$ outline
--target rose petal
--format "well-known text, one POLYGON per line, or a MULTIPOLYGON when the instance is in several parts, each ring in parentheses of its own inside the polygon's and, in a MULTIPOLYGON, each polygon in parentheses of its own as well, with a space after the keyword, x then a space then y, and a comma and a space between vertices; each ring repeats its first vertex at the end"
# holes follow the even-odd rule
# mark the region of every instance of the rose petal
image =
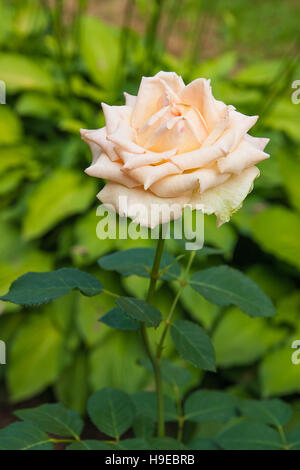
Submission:
POLYGON ((195 209, 200 209, 207 214, 216 214, 217 218, 217 225, 219 226, 230 220, 231 215, 235 212, 242 206, 242 202, 253 188, 253 181, 259 176, 259 172, 258 168, 254 166, 247 169, 238 175, 234 175, 223 184, 210 189, 202 194, 194 194, 192 201, 192 204, 195 209))
POLYGON ((246 134, 244 138, 246 140, 251 144, 258 148, 259 150, 263 151, 270 140, 271 139, 267 138, 254 137, 248 134, 246 134))
POLYGON ((229 110, 233 108, 229 107, 231 106, 227 106, 225 110, 224 116, 217 122, 215 126, 207 137, 202 144, 202 148, 204 147, 208 147, 214 145, 218 139, 222 136, 229 125, 229 110))
POLYGON ((226 155, 225 151, 223 150, 221 146, 215 145, 211 147, 201 148, 188 153, 184 153, 170 157, 169 160, 177 166, 183 170, 187 170, 200 168, 205 166, 209 164, 215 160, 226 155))
POLYGON ((105 179, 119 183, 131 188, 135 187, 140 185, 136 181, 129 176, 125 174, 121 171, 122 165, 116 162, 112 162, 106 154, 102 153, 95 163, 93 164, 85 170, 85 173, 91 176, 105 179))
POLYGON ((189 105, 194 106, 198 109, 205 120, 209 132, 211 132, 223 115, 225 111, 226 105, 220 101, 217 100, 213 97, 209 79, 208 80, 202 78, 193 81, 182 90, 179 96, 181 103, 189 105))
POLYGON ((188 152, 197 148, 200 144, 192 126, 189 121, 182 116, 177 116, 163 123, 150 137, 145 144, 145 148, 157 152, 162 152, 176 148, 178 153, 188 152))
POLYGON ((163 163, 159 165, 155 166, 145 166, 131 170, 129 173, 130 176, 140 183, 144 185, 144 189, 146 190, 153 184, 157 181, 161 179, 170 175, 179 174, 182 172, 178 167, 173 164, 168 162, 169 163, 163 163))
POLYGON ((153 134, 164 122, 172 117, 171 110, 171 106, 165 106, 158 111, 149 118, 145 123, 137 132, 137 144, 144 146, 147 141, 153 134))
POLYGON ((248 116, 231 109, 229 112, 229 124, 227 129, 222 136, 218 139, 216 143, 222 146, 227 152, 233 151, 251 127, 253 127, 257 120, 259 116, 248 116))
POLYGON ((143 77, 139 89, 135 106, 133 110, 132 119, 132 125, 137 129, 141 127, 146 121, 162 107, 169 104, 172 100, 177 101, 177 93, 184 88, 184 83, 181 78, 175 72, 160 72, 153 77, 143 77), (166 103, 163 102, 166 97, 166 103))
POLYGON ((176 154, 176 149, 165 152, 158 153, 152 152, 147 152, 143 154, 138 154, 121 151, 120 154, 121 157, 124 162, 124 167, 123 165, 124 170, 128 170, 141 167, 148 165, 162 162, 166 160, 170 157, 176 154))
POLYGON ((143 77, 140 85, 135 106, 133 110, 132 117, 131 125, 137 129, 143 125, 149 118, 161 108, 160 101, 163 91, 160 83, 152 77, 143 77))
POLYGON ((125 102, 126 106, 128 106, 132 108, 135 106, 137 97, 126 92, 124 92, 125 102))
POLYGON ((233 152, 229 154, 224 158, 219 159, 217 162, 218 167, 221 173, 227 172, 234 173, 239 173, 250 166, 252 166, 270 157, 270 155, 262 151, 247 141, 248 140, 243 139, 233 152))
POLYGON ((153 228, 162 223, 166 223, 181 216, 184 205, 189 202, 189 197, 182 195, 177 198, 159 198, 152 193, 139 188, 129 189, 121 185, 113 183, 108 183, 97 196, 103 204, 112 205, 117 213, 122 217, 129 217, 133 219, 135 223, 140 224, 141 226, 153 228))
POLYGON ((115 132, 121 121, 125 121, 129 126, 132 112, 132 108, 128 106, 110 106, 104 103, 101 103, 106 123, 106 128, 108 136, 109 135, 115 132))
POLYGON ((190 193, 195 190, 202 192, 213 186, 220 184, 231 176, 226 174, 220 175, 215 169, 203 169, 179 175, 169 176, 153 184, 149 189, 158 196, 163 197, 177 197, 183 193, 190 193))
POLYGON ((99 145, 88 138, 88 132, 91 132, 84 129, 81 129, 80 132, 83 140, 85 140, 89 146, 92 154, 92 164, 96 163, 102 152, 102 150, 100 146, 99 145))
POLYGON ((133 153, 137 153, 139 154, 147 152, 143 147, 138 146, 135 142, 136 138, 136 131, 123 121, 120 122, 115 132, 107 136, 107 139, 112 142, 116 145, 119 152, 123 150, 133 153))
POLYGON ((82 138, 90 145, 91 149, 93 144, 94 151, 97 153, 95 145, 100 147, 98 151, 98 157, 100 156, 101 150, 108 155, 111 160, 114 161, 120 159, 116 152, 113 143, 108 141, 106 137, 107 135, 106 131, 106 127, 98 129, 94 130, 88 130, 82 129, 80 130, 82 138))
POLYGON ((185 87, 184 81, 183 80, 181 76, 179 76, 174 72, 170 72, 160 71, 152 78, 157 79, 155 78, 161 79, 177 94, 179 94, 185 87))

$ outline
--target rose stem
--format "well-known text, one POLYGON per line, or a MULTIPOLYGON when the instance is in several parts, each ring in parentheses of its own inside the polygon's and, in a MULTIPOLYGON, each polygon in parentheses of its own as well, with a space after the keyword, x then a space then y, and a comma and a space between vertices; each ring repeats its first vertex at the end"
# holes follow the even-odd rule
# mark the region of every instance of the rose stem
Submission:
MULTIPOLYGON (((161 374, 160 361, 156 357, 151 347, 146 325, 143 321, 141 324, 141 332, 142 340, 148 356, 152 364, 155 378, 156 391, 157 397, 158 430, 158 437, 164 437, 164 412, 163 391, 163 387, 161 374)), ((147 301, 149 304, 152 302, 155 289, 159 274, 160 265, 163 252, 164 243, 164 239, 162 237, 162 226, 160 226, 160 235, 157 244, 155 256, 153 265, 150 276, 151 277, 150 282, 149 288, 147 296, 147 301)))
POLYGON ((177 304, 182 293, 184 289, 187 284, 189 272, 196 254, 196 251, 191 251, 187 266, 183 277, 183 280, 180 280, 180 286, 179 290, 178 290, 173 302, 169 313, 168 316, 165 321, 165 324, 160 341, 157 348, 157 358, 160 363, 161 355, 163 350, 164 342, 170 326, 171 324, 171 320, 176 308, 177 304))

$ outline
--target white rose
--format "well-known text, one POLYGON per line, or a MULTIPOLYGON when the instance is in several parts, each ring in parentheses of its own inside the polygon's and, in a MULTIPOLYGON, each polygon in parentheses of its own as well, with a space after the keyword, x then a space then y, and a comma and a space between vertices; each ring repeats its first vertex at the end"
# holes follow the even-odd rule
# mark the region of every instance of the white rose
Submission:
POLYGON ((233 212, 239 209, 248 193, 252 190, 254 181, 259 175, 259 170, 255 165, 270 156, 263 151, 269 139, 252 137, 247 132, 256 122, 259 116, 247 116, 237 112, 233 106, 228 106, 213 97, 209 79, 198 79, 185 86, 181 77, 172 72, 160 72, 153 77, 143 77, 137 97, 125 93, 126 106, 112 106, 102 104, 107 126, 96 130, 81 130, 82 137, 90 146, 93 156, 93 162, 86 171, 88 175, 109 180, 97 197, 105 204, 110 204, 122 216, 130 217, 143 226, 153 226, 150 216, 151 207, 173 206, 177 208, 173 213, 161 211, 159 222, 163 223, 180 216, 185 204, 190 204, 208 214, 216 214, 219 225, 229 220, 233 212), (126 209, 120 204, 120 196, 127 197, 126 209), (142 204, 146 210, 140 212, 136 210, 136 204, 142 204))

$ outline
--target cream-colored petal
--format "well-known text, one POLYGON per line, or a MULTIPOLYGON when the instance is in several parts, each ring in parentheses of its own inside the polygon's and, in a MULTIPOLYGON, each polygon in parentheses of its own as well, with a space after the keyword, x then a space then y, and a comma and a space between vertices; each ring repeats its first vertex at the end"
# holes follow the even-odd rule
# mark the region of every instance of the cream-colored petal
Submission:
POLYGON ((137 134, 137 143, 143 147, 147 141, 160 126, 166 121, 172 117, 171 110, 171 106, 164 106, 147 120, 143 126, 138 129, 137 134))
POLYGON ((210 81, 203 78, 193 81, 182 90, 179 96, 181 103, 196 107, 204 118, 209 132, 211 132, 224 114, 226 107, 226 105, 220 101, 216 100, 213 96, 210 84, 210 81))
POLYGON ((220 172, 223 173, 227 172, 234 173, 239 173, 250 166, 255 165, 264 160, 270 157, 270 155, 262 151, 247 141, 248 140, 243 139, 233 152, 232 152, 225 157, 218 160, 217 163, 220 172))
POLYGON ((244 170, 241 174, 233 176, 225 182, 225 183, 210 189, 201 194, 194 193, 192 201, 193 207, 202 211, 207 214, 215 214, 217 217, 217 222, 218 226, 229 221, 232 214, 238 210, 242 205, 243 201, 252 190, 254 181, 259 175, 259 171, 257 167, 254 166, 244 170))
POLYGON ((119 125, 122 120, 129 124, 131 119, 132 109, 130 106, 110 106, 104 103, 101 103, 106 123, 106 128, 108 136, 109 135, 115 132, 119 125))
POLYGON ((176 198, 161 198, 156 196, 152 193, 139 188, 129 189, 121 185, 113 183, 108 183, 97 196, 103 204, 113 206, 115 211, 122 217, 129 217, 142 226, 153 228, 162 223, 166 223, 181 216, 184 205, 189 202, 189 197, 182 195, 176 198))
POLYGON ((161 85, 158 80, 156 80, 152 77, 143 77, 140 85, 135 106, 133 110, 131 122, 132 126, 137 129, 141 127, 149 118, 161 108, 161 98, 163 94, 163 90, 161 85))
POLYGON ((153 77, 143 77, 139 89, 136 102, 132 116, 132 125, 138 130, 149 118, 163 107, 170 104, 172 102, 178 102, 178 98, 177 94, 184 88, 184 83, 181 77, 179 77, 175 72, 160 72, 153 77))
POLYGON ((232 107, 227 106, 225 110, 224 114, 221 118, 216 124, 215 126, 207 137, 202 143, 202 147, 208 147, 214 145, 218 139, 222 136, 227 129, 229 125, 229 111, 232 107))
POLYGON ((217 170, 213 169, 201 169, 196 171, 199 184, 199 193, 203 193, 209 189, 217 186, 221 184, 222 184, 229 179, 231 175, 229 174, 223 173, 225 174, 220 174, 217 170))
POLYGON ((260 150, 263 151, 270 140, 271 139, 267 138, 254 137, 248 134, 246 134, 244 138, 247 141, 251 144, 256 147, 260 150))
POLYGON ((221 175, 215 169, 201 169, 192 172, 176 175, 166 177, 155 183, 149 189, 158 196, 163 197, 176 197, 183 193, 190 193, 195 190, 202 192, 207 190, 209 188, 221 184, 231 176, 226 174, 221 175))
POLYGON ((157 181, 161 179, 170 175, 179 174, 182 172, 178 167, 171 163, 167 162, 168 163, 163 163, 159 165, 153 166, 145 166, 131 170, 128 174, 133 178, 140 183, 144 185, 144 189, 146 190, 153 184, 157 181))
POLYGON ((200 168, 205 166, 216 160, 221 157, 224 157, 226 154, 222 147, 217 144, 211 147, 207 147, 198 149, 191 152, 184 153, 170 157, 169 160, 183 170, 187 170, 200 168))
POLYGON ((135 144, 136 138, 136 131, 123 121, 120 121, 118 126, 114 133, 107 136, 107 139, 115 144, 119 153, 123 150, 128 152, 141 154, 147 152, 144 148, 139 146, 135 144))
POLYGON ((96 163, 100 156, 102 152, 102 148, 96 143, 88 138, 88 132, 90 131, 83 129, 81 129, 80 132, 83 140, 85 140, 89 146, 92 154, 92 162, 93 164, 96 163))
POLYGON ((184 81, 183 80, 181 76, 179 76, 174 72, 170 72, 160 71, 152 78, 157 78, 162 80, 177 94, 179 94, 185 87, 184 81))
POLYGON ((218 139, 216 143, 222 146, 226 152, 230 152, 234 150, 239 143, 244 137, 251 127, 253 127, 257 120, 259 116, 248 116, 231 109, 229 112, 229 124, 227 129, 222 136, 218 139))
POLYGON ((94 130, 89 130, 81 129, 81 135, 83 139, 89 144, 95 144, 100 147, 98 156, 101 154, 101 148, 103 152, 107 154, 112 161, 115 161, 119 159, 119 157, 116 152, 113 143, 108 141, 107 138, 106 127, 94 130))
POLYGON ((162 124, 150 137, 145 144, 145 148, 146 148, 155 152, 162 152, 176 148, 178 153, 188 152, 197 148, 200 144, 196 134, 195 134, 194 130, 189 121, 182 116, 176 116, 162 124))
POLYGON ((132 108, 135 106, 137 97, 134 95, 130 94, 126 92, 124 92, 125 102, 126 106, 128 106, 132 108))
POLYGON ((124 170, 130 170, 136 168, 142 167, 148 165, 162 162, 168 160, 172 156, 176 154, 176 149, 165 152, 157 153, 148 151, 143 154, 138 154, 121 151, 120 154, 121 157, 124 162, 124 170))
POLYGON ((131 188, 135 187, 139 185, 136 181, 122 171, 122 165, 116 162, 112 162, 106 154, 102 153, 95 163, 93 164, 85 170, 85 173, 91 176, 105 179, 119 183, 131 188))

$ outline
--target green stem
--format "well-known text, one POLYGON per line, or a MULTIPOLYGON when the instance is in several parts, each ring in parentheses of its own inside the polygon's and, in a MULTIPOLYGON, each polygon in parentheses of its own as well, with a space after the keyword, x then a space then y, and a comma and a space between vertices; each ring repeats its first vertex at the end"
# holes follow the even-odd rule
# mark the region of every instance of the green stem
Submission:
POLYGON ((51 441, 51 442, 56 444, 59 443, 72 443, 77 441, 77 438, 76 440, 72 439, 55 439, 53 438, 49 440, 51 441))
POLYGON ((112 292, 106 289, 104 289, 103 288, 102 293, 110 296, 115 298, 119 298, 120 296, 121 295, 112 292))
POLYGON ((283 445, 283 449, 285 450, 289 450, 289 448, 286 437, 285 433, 282 426, 280 425, 278 425, 277 428, 282 440, 283 445))
MULTIPOLYGON (((146 325, 143 321, 141 324, 141 335, 144 346, 147 354, 152 364, 155 378, 156 391, 157 397, 158 430, 158 437, 164 437, 165 428, 164 421, 164 413, 163 390, 163 386, 161 372, 160 363, 157 359, 152 349, 147 330, 146 325)), ((163 254, 164 240, 162 237, 162 229, 160 226, 160 237, 157 244, 155 256, 153 266, 151 272, 151 278, 147 298, 148 303, 152 302, 154 294, 157 281, 159 277, 159 272, 162 255, 163 254)))
POLYGON ((191 251, 191 252, 187 266, 184 275, 183 280, 179 282, 181 284, 179 289, 172 304, 169 314, 165 321, 165 326, 163 330, 162 335, 157 348, 157 358, 160 362, 166 336, 168 332, 169 328, 171 324, 171 320, 175 311, 177 304, 184 289, 187 284, 187 281, 190 269, 192 265, 196 252, 197 251, 191 251))
POLYGON ((179 389, 175 384, 174 388, 175 396, 176 396, 176 400, 178 415, 178 424, 177 439, 180 443, 182 440, 183 436, 183 432, 184 424, 185 420, 183 411, 182 402, 179 389))

